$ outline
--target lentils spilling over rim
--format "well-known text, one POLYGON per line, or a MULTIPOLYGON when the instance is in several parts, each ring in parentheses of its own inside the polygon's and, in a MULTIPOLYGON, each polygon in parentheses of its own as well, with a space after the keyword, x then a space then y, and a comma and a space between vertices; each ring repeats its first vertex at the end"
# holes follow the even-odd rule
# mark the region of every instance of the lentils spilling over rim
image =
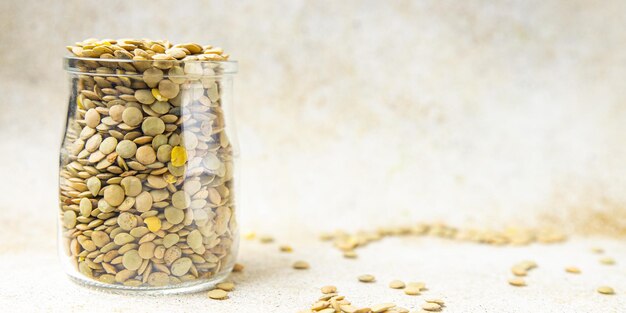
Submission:
MULTIPOLYGON (((173 44, 166 40, 134 39, 105 39, 99 40, 94 38, 90 38, 66 47, 69 52, 78 57, 84 58, 117 59, 122 60, 145 61, 151 60, 164 62, 177 60, 182 61, 227 61, 229 58, 229 54, 225 53, 222 48, 209 45, 202 45, 194 43, 173 44)), ((143 73, 146 83, 159 82, 159 73, 154 71, 148 71, 143 73)))

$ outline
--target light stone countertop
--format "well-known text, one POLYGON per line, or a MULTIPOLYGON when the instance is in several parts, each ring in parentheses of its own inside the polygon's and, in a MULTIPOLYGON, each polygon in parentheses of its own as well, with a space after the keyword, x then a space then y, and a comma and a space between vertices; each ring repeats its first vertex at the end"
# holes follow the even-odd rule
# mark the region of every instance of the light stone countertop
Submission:
POLYGON ((0 306, 4 312, 237 312, 297 312, 310 306, 321 296, 319 287, 331 284, 337 286, 340 293, 358 307, 384 302, 392 302, 409 309, 417 309, 426 298, 437 297, 445 300, 447 306, 442 312, 555 312, 623 312, 626 307, 626 253, 623 241, 601 238, 590 239, 574 238, 562 244, 543 245, 537 244, 524 247, 498 247, 465 242, 456 242, 430 237, 405 237, 387 238, 357 250, 359 257, 355 259, 344 259, 331 243, 318 241, 313 234, 294 240, 287 234, 282 234, 273 244, 263 244, 258 241, 242 240, 240 260, 245 266, 244 272, 232 274, 231 279, 237 284, 229 299, 222 301, 208 299, 205 292, 186 295, 148 296, 128 296, 107 293, 81 287, 71 282, 59 266, 53 237, 47 238, 45 247, 33 246, 12 247, 4 241, 0 243, 2 282, 0 286, 0 306), (526 278, 528 286, 520 288, 509 286, 510 268, 513 264, 528 259, 536 261, 539 265, 526 278), (387 286, 394 279, 425 282, 428 288, 421 296, 408 296, 387 286), (599 255, 591 252, 591 247, 602 247, 606 251, 604 255, 614 257, 618 264, 610 266, 598 263, 599 255), (293 262, 300 259, 308 261, 312 267, 308 270, 295 270, 290 267, 293 262), (601 285, 611 285, 616 291, 617 295, 601 295, 594 290, 601 285), (369 284, 359 283, 355 277, 366 273, 376 276, 377 282, 369 284), (578 275, 565 273, 564 266, 578 266, 583 272, 578 275), (281 244, 291 244, 295 250, 291 253, 281 253, 277 247, 281 244))

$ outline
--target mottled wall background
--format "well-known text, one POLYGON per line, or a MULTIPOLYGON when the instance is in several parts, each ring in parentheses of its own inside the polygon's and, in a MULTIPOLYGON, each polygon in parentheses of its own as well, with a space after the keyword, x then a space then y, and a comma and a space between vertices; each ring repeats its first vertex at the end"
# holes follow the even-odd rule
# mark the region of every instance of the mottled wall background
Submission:
POLYGON ((349 228, 422 220, 491 225, 563 221, 580 231, 626 232, 626 26, 624 1, 149 1, 59 1, 5 0, 0 2, 0 213, 3 223, 46 236, 55 231, 57 160, 69 88, 61 65, 65 45, 89 37, 145 37, 206 43, 224 47, 241 65, 236 81, 236 113, 242 151, 241 167, 240 214, 245 227, 262 231, 349 228))

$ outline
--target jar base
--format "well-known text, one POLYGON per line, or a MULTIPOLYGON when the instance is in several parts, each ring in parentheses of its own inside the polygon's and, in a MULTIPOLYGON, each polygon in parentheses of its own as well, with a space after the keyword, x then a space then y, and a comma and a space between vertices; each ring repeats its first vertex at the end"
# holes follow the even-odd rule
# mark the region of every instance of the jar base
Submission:
POLYGON ((230 270, 224 272, 209 279, 205 279, 197 281, 181 283, 176 285, 155 287, 139 286, 130 286, 107 284, 68 274, 71 281, 83 287, 86 287, 90 289, 108 293, 132 295, 148 295, 152 296, 157 295, 169 295, 193 293, 207 290, 226 279, 230 273, 230 270))

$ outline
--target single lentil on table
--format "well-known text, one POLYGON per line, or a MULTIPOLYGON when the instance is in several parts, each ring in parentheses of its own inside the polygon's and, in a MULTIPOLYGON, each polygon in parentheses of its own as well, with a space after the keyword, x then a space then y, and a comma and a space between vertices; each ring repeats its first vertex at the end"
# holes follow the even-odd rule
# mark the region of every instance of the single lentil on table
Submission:
MULTIPOLYGON (((60 167, 60 214, 63 230, 63 247, 72 264, 82 275, 103 283, 131 286, 162 286, 209 278, 233 266, 237 227, 233 194, 233 149, 226 133, 221 97, 220 67, 218 63, 197 61, 225 61, 229 58, 221 49, 192 43, 176 45, 161 40, 100 40, 90 39, 66 48, 77 57, 91 58, 75 61, 81 72, 72 79, 73 97, 60 167), (123 59, 137 62, 111 62, 112 59, 123 59)), ((214 298, 225 298, 219 291, 215 291, 214 298)))

